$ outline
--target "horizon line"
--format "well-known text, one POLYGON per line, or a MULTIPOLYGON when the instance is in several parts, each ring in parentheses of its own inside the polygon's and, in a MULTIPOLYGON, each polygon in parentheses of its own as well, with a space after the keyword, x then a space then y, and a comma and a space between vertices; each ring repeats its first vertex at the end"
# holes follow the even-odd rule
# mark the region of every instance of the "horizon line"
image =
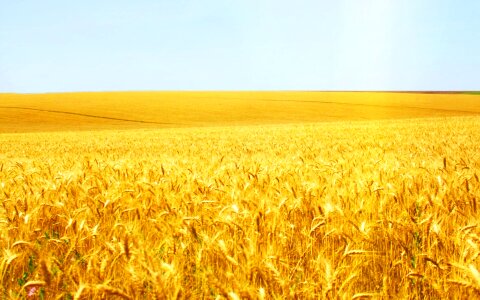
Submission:
POLYGON ((64 91, 42 92, 0 92, 0 95, 10 94, 27 95, 50 94, 97 93, 154 93, 152 92, 161 93, 212 93, 219 92, 246 93, 253 92, 257 93, 268 92, 280 93, 284 92, 303 93, 301 92, 309 93, 307 92, 314 93, 400 93, 423 94, 480 94, 480 90, 273 90, 221 90, 215 90, 210 90, 120 90, 76 91, 64 91))

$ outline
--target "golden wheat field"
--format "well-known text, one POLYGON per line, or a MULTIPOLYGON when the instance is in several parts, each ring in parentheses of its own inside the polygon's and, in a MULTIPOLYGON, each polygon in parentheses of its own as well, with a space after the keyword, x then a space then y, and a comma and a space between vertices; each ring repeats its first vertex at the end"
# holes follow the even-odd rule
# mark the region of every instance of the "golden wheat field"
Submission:
POLYGON ((37 132, 65 130, 73 131, 84 130, 198 127, 241 125, 292 124, 318 122, 433 117, 441 117, 480 114, 479 96, 460 94, 437 94, 325 92, 127 92, 87 93, 34 94, 0 94, 0 132, 37 132))
POLYGON ((0 299, 397 299, 472 299, 480 297, 480 97, 471 95, 355 93, 97 93, 22 95, 0 94, 0 299))

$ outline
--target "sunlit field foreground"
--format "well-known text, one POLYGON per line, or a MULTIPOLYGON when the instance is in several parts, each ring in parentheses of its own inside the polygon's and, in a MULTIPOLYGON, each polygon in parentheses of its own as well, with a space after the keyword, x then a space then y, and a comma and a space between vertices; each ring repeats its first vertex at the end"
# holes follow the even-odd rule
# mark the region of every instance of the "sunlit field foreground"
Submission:
POLYGON ((480 171, 480 117, 466 116, 407 120, 336 122, 310 124, 126 130, 9 134, 0 134, 0 282, 2 299, 84 299, 101 298, 136 299, 191 298, 269 299, 280 298, 457 298, 470 299, 480 296, 479 227, 480 171))

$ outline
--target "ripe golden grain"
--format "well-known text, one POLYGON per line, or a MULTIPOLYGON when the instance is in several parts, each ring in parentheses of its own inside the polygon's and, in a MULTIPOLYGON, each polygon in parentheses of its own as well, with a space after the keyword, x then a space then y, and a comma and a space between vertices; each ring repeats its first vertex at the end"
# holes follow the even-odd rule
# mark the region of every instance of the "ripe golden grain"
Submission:
MULTIPOLYGON (((48 297, 101 299, 111 297, 128 299, 199 298, 381 298, 473 298, 479 290, 479 215, 476 202, 480 195, 478 143, 480 139, 480 118, 475 116, 424 119, 246 126, 193 128, 0 134, 0 283, 6 295, 24 295, 26 287, 37 287, 48 297)), ((441 109, 453 109, 441 101, 441 109)), ((237 118, 237 112, 223 117, 237 118)))

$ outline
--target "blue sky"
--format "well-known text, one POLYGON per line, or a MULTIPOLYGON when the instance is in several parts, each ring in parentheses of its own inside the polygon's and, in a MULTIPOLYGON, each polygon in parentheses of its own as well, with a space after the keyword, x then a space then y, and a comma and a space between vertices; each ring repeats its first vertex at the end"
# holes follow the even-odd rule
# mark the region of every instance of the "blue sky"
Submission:
POLYGON ((136 1, 108 0, 100 1, 0 0, 0 92, 108 91, 113 90, 480 90, 480 0, 336 0, 296 1, 204 0, 136 1))

